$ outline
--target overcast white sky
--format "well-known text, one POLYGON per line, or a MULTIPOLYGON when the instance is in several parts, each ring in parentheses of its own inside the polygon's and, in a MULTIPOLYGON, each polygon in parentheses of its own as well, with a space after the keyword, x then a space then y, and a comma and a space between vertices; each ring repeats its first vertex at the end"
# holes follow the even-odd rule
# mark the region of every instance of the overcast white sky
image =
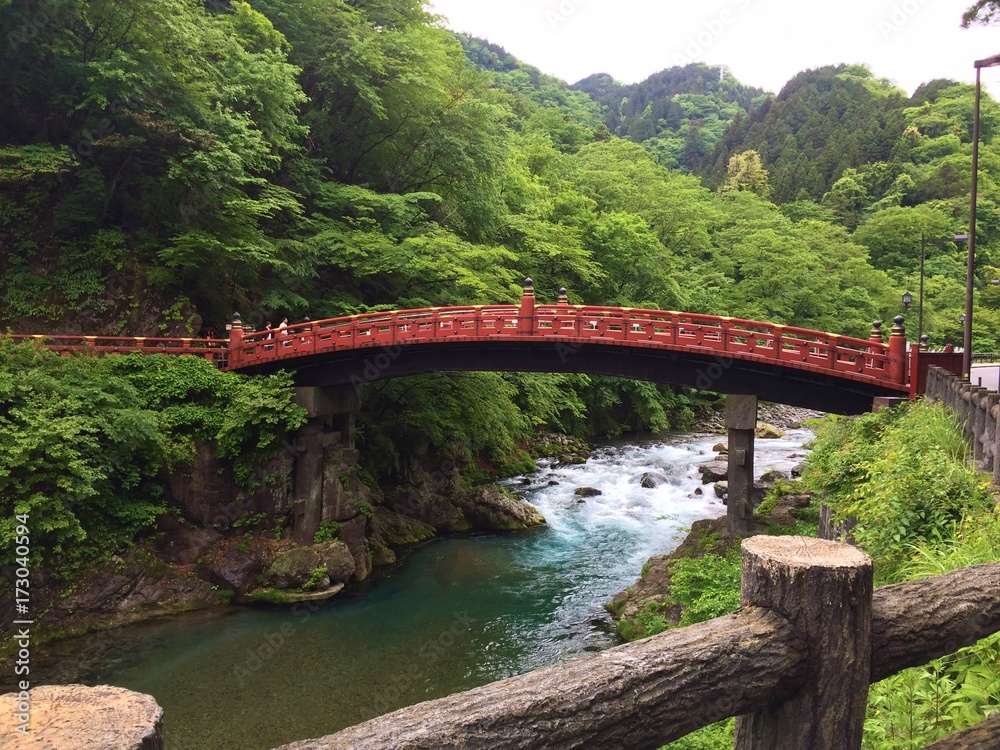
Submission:
MULTIPOLYGON (((447 18, 449 28, 489 39, 524 61, 571 83, 596 72, 605 72, 625 83, 637 82, 662 69, 693 61, 727 66, 741 82, 776 92, 798 71, 841 62, 868 64, 877 76, 891 79, 910 94, 923 82, 942 77, 974 83, 973 61, 1000 53, 1000 27, 960 28, 961 15, 973 0, 836 0, 819 3, 800 0, 431 0, 431 10, 447 18)), ((1000 67, 983 71, 983 82, 995 96, 1000 90, 1000 67)))

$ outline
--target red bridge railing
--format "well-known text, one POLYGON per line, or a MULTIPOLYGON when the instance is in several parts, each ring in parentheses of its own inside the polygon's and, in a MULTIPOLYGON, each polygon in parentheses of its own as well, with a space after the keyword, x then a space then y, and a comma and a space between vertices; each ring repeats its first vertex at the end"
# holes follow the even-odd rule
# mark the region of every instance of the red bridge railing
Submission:
POLYGON ((115 337, 72 335, 31 335, 15 334, 10 337, 15 341, 37 341, 52 351, 59 353, 75 353, 95 355, 139 353, 150 354, 172 354, 198 356, 217 363, 221 368, 225 369, 228 357, 229 339, 165 338, 141 337, 115 337))
POLYGON ((229 340, 75 336, 13 336, 17 339, 39 339, 53 351, 100 354, 133 352, 196 355, 214 361, 223 369, 239 371, 263 365, 305 357, 341 351, 420 344, 504 341, 547 341, 576 345, 624 346, 701 353, 829 374, 842 378, 871 383, 903 392, 909 391, 906 343, 901 317, 885 344, 879 323, 868 340, 770 323, 682 312, 568 304, 562 289, 559 305, 536 305, 532 286, 528 279, 520 305, 463 306, 382 312, 300 323, 279 329, 245 333, 236 315, 229 340))
POLYGON ((848 379, 870 382, 902 391, 907 391, 906 343, 904 330, 897 324, 888 344, 884 343, 879 323, 868 340, 755 321, 681 312, 567 304, 537 305, 529 284, 520 305, 464 306, 383 312, 302 323, 279 329, 243 334, 238 322, 234 325, 227 369, 239 370, 296 358, 340 351, 430 343, 452 343, 502 341, 541 341, 635 347, 703 353, 831 374, 848 379))

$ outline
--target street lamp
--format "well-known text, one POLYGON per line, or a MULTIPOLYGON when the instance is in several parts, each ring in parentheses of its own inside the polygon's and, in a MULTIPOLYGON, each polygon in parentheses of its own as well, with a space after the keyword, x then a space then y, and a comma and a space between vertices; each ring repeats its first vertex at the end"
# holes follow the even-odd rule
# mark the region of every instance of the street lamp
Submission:
POLYGON ((908 291, 902 295, 902 301, 904 308, 904 312, 908 312, 908 308, 913 301, 913 295, 908 291))
POLYGON ((971 377, 973 293, 973 284, 975 264, 976 221, 978 170, 978 158, 981 80, 981 68, 1000 65, 1000 54, 991 57, 975 61, 976 79, 974 106, 973 139, 969 233, 967 267, 966 300, 966 308, 964 324, 963 353, 963 377, 967 382, 971 377))

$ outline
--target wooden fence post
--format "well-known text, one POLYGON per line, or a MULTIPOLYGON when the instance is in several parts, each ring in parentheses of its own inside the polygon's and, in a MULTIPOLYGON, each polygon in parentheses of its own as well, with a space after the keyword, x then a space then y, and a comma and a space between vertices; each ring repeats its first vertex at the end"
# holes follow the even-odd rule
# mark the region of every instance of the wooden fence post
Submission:
POLYGON ((792 698, 761 711, 737 717, 735 750, 860 750, 869 684, 873 579, 871 559, 859 550, 848 545, 813 538, 757 536, 742 542, 742 606, 765 608, 788 619, 808 645, 809 678, 792 698))

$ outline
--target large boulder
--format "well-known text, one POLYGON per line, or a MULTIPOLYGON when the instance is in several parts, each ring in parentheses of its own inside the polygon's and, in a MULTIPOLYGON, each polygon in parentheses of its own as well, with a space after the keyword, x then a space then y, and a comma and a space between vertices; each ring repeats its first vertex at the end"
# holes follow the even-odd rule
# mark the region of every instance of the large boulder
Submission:
POLYGON ((653 489, 661 485, 668 483, 669 479, 663 474, 658 472, 648 472, 643 474, 640 480, 640 486, 647 489, 653 489))
POLYGON ((574 492, 575 495, 581 497, 595 497, 603 495, 603 491, 592 487, 579 487, 574 492))
POLYGON ((396 563, 397 557, 395 553, 377 533, 372 533, 368 538, 369 547, 371 554, 371 559, 373 567, 392 565, 396 563))
POLYGON ((223 589, 231 590, 241 596, 258 586, 258 578, 263 573, 267 563, 267 558, 264 552, 259 546, 252 544, 245 545, 233 539, 226 539, 211 549, 197 566, 197 574, 205 580, 223 589))
POLYGON ((327 568, 327 575, 332 583, 345 583, 350 581, 354 575, 357 565, 355 559, 350 550, 344 542, 339 540, 334 540, 315 547, 323 567, 327 568))
POLYGON ((772 470, 765 473, 761 476, 760 481, 765 484, 773 484, 779 481, 786 481, 789 479, 789 475, 784 472, 777 470, 772 470))
POLYGON ((474 527, 483 530, 511 531, 524 529, 545 523, 545 519, 534 507, 496 486, 486 486, 464 490, 456 494, 455 503, 474 527))
POLYGON ((758 422, 755 432, 755 436, 759 439, 777 439, 783 437, 785 434, 784 430, 774 425, 764 422, 758 422))
POLYGON ((472 530, 472 526, 452 500, 459 487, 460 475, 452 464, 446 463, 436 472, 431 473, 416 460, 408 466, 406 483, 385 492, 385 506, 401 516, 417 520, 433 528, 436 532, 459 533, 472 530))
POLYGON ((285 589, 295 589, 300 588, 312 578, 314 571, 318 568, 323 567, 320 555, 315 549, 299 547, 287 550, 278 554, 271 562, 263 574, 263 581, 265 585, 276 588, 285 589))
POLYGON ((371 553, 366 538, 366 534, 368 527, 368 518, 362 514, 344 524, 339 533, 339 538, 348 548, 355 561, 356 566, 353 580, 362 581, 368 578, 372 569, 371 553))
POLYGON ((376 505, 372 521, 372 527, 375 533, 379 535, 385 543, 394 546, 419 543, 435 536, 434 528, 430 525, 414 518, 390 511, 376 505))
POLYGON ((726 481, 728 478, 728 463, 725 461, 711 461, 698 465, 698 471, 702 474, 702 484, 710 484, 721 481, 726 481))

